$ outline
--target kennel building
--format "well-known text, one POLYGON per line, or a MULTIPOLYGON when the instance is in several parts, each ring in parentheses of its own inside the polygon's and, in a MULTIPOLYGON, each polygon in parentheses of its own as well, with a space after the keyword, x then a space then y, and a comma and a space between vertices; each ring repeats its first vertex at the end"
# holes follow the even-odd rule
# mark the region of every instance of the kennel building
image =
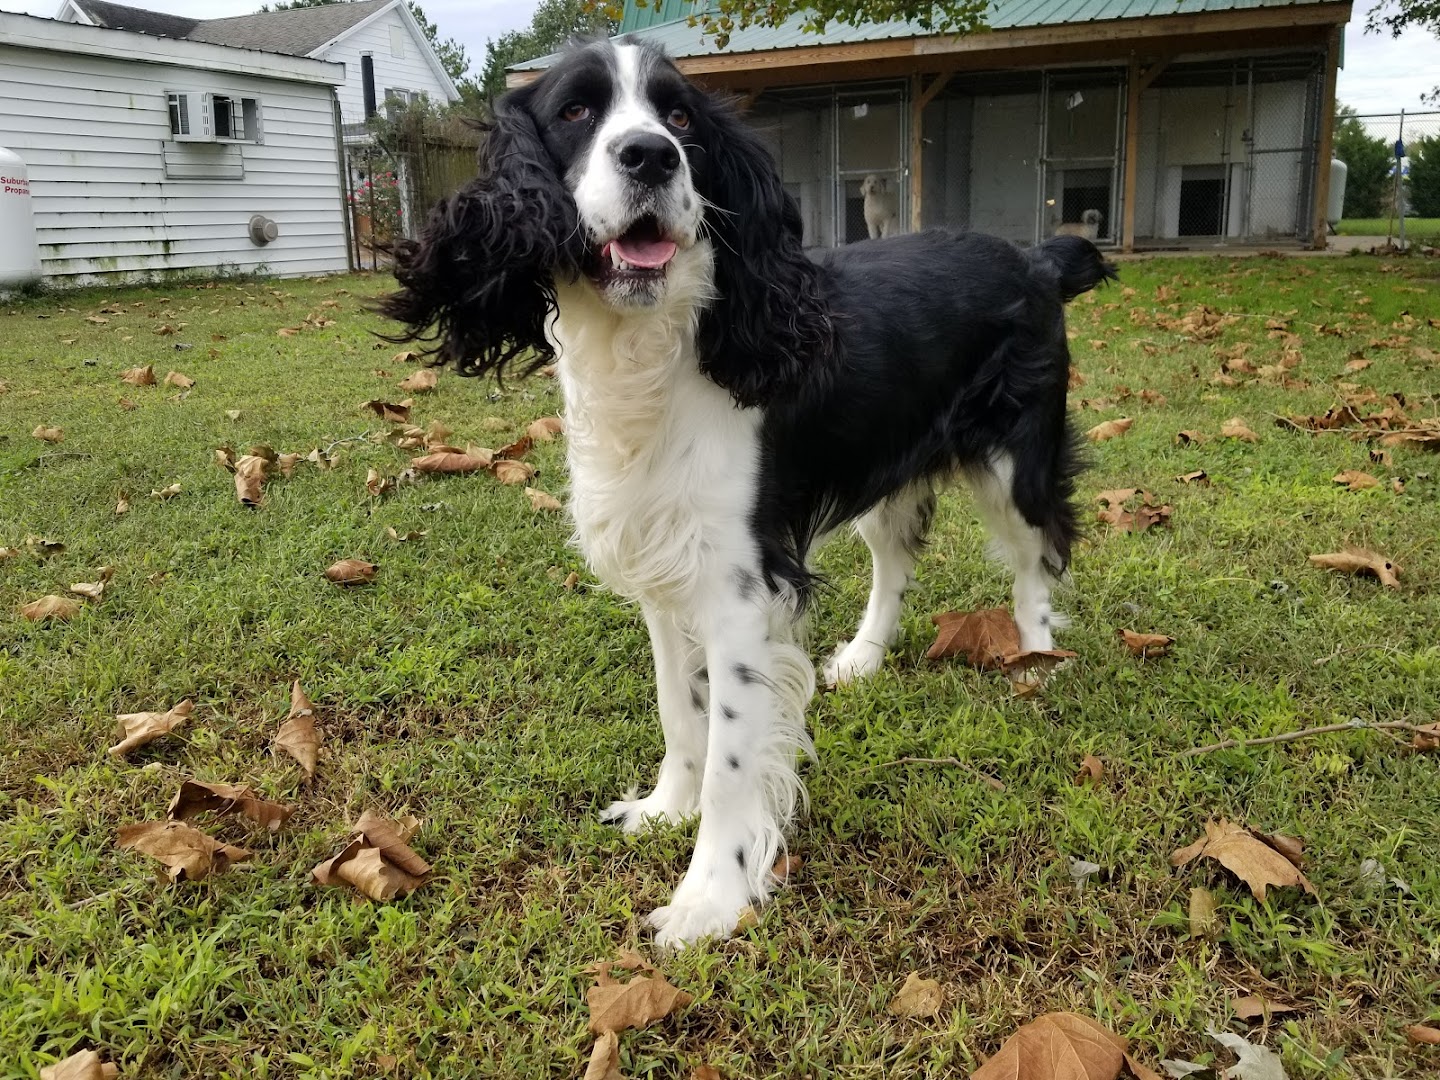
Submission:
MULTIPOLYGON (((1099 243, 1125 250, 1256 244, 1323 246, 1336 75, 1350 2, 1295 3, 1288 0, 994 0, 985 31, 965 36, 928 33, 910 22, 863 26, 832 25, 821 34, 807 33, 799 15, 780 27, 736 30, 723 51, 688 23, 692 0, 627 0, 620 32, 659 44, 696 82, 737 93, 778 158, 785 183, 802 208, 807 246, 828 248, 867 236, 862 181, 870 176, 882 178, 900 231, 940 226, 975 229, 1029 244, 1086 221, 1099 243)), ((545 56, 510 69, 512 86, 533 79, 554 60, 545 56)))

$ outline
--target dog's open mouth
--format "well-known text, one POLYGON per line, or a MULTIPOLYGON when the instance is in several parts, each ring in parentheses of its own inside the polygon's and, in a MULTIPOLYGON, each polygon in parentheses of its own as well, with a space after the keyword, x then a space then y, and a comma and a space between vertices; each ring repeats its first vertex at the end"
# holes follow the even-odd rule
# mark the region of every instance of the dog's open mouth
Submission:
POLYGON ((595 276, 600 280, 660 278, 664 276, 666 266, 674 257, 678 249, 675 242, 665 237, 656 219, 652 215, 640 219, 622 234, 601 246, 599 250, 595 276))

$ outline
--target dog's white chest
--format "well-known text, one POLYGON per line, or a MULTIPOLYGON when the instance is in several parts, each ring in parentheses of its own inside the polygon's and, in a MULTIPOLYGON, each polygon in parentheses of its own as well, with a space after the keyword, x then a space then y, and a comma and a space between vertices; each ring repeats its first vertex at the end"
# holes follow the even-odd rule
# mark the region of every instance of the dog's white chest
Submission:
POLYGON ((714 567, 753 561, 748 523, 754 497, 759 417, 755 411, 734 408, 725 392, 702 376, 688 342, 665 336, 666 355, 652 355, 645 335, 598 341, 581 334, 568 341, 563 322, 556 330, 562 345, 560 375, 566 398, 567 452, 571 477, 570 508, 579 545, 595 573, 615 592, 671 609, 689 605, 694 588, 705 587, 714 567), (599 349, 611 353, 596 360, 599 349))

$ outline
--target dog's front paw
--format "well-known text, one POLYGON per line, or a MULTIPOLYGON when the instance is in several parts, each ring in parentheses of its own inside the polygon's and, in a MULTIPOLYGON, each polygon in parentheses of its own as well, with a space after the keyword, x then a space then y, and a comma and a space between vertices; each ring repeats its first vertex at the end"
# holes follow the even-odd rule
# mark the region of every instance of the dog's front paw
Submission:
POLYGON ((671 800, 659 799, 653 794, 644 798, 617 800, 600 813, 601 823, 619 826, 624 832, 632 834, 662 825, 679 823, 695 812, 691 807, 677 805, 671 800))
POLYGON ((826 686, 833 687, 847 684, 875 673, 882 667, 886 653, 885 647, 873 642, 858 640, 847 643, 842 643, 823 667, 823 676, 826 686))
POLYGON ((741 913, 749 904, 732 899, 705 898, 689 901, 681 901, 677 895, 671 904, 655 909, 648 918, 650 925, 657 931, 655 941, 657 946, 664 949, 681 949, 708 939, 722 940, 731 936, 738 926, 741 913))

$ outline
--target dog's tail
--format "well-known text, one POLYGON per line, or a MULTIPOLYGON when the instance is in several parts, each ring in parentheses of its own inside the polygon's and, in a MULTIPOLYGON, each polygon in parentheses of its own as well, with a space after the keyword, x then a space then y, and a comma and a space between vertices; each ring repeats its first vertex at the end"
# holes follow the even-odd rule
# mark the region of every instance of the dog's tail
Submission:
POLYGON ((1049 268, 1056 276, 1059 283, 1062 299, 1067 302, 1107 281, 1119 279, 1115 266, 1103 258, 1099 250, 1090 240, 1075 235, 1061 235, 1049 239, 1030 251, 1031 258, 1049 268))

